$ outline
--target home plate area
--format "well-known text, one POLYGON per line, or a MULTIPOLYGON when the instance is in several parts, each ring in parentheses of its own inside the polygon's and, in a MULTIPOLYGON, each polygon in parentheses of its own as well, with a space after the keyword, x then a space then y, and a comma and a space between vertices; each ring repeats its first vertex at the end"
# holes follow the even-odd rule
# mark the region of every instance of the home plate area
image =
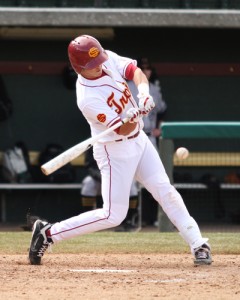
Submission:
POLYGON ((240 255, 214 255, 214 263, 210 266, 202 266, 194 267, 192 254, 95 254, 90 253, 74 254, 67 254, 46 253, 40 266, 29 265, 25 255, 1 255, 0 260, 0 278, 5 281, 1 289, 1 300, 10 299, 47 299, 51 300, 58 299, 82 299, 86 300, 97 299, 112 300, 127 299, 131 300, 140 299, 148 300, 159 299, 227 299, 240 299, 240 255))

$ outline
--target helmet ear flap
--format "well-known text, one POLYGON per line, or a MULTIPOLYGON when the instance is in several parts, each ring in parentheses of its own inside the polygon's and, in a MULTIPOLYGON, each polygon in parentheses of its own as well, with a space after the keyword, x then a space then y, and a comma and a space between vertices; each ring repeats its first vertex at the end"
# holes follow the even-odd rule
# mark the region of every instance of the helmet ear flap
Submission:
POLYGON ((71 41, 68 47, 68 53, 69 59, 73 69, 74 69, 76 73, 81 73, 82 69, 93 69, 100 65, 108 59, 108 55, 107 54, 104 50, 99 42, 94 37, 86 35, 82 35, 71 41))

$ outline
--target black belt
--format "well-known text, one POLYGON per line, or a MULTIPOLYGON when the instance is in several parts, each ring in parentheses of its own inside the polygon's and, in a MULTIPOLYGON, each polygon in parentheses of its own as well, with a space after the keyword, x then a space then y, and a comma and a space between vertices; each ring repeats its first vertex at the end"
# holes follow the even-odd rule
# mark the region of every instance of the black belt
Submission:
MULTIPOLYGON (((135 138, 139 135, 140 131, 137 132, 137 133, 131 136, 127 137, 127 139, 131 139, 135 138)), ((117 139, 119 140, 115 140, 115 142, 119 142, 124 140, 126 139, 117 139)))

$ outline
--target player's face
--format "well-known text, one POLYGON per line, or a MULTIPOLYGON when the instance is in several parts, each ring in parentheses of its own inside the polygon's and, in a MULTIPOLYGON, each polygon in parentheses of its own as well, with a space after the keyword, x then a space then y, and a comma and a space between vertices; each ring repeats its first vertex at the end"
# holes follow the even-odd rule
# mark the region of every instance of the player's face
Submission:
POLYGON ((102 72, 102 65, 97 66, 96 68, 88 70, 87 69, 83 69, 81 72, 81 75, 86 78, 93 79, 98 77, 101 76, 102 72))

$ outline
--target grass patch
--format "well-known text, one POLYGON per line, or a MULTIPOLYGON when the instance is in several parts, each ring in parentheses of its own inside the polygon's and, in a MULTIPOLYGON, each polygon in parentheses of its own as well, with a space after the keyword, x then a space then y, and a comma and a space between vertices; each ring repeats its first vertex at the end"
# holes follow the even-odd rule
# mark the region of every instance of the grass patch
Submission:
MULTIPOLYGON (((144 232, 132 233, 128 233, 105 231, 107 232, 98 232, 82 236, 76 238, 61 242, 55 245, 53 249, 54 253, 97 253, 101 254, 112 253, 139 253, 150 254, 158 253, 165 254, 176 253, 189 253, 189 247, 177 233, 144 232)), ((28 250, 31 237, 31 232, 0 232, 0 254, 26 254, 28 250)), ((213 254, 240 254, 240 237, 239 233, 207 233, 202 235, 209 237, 212 248, 213 254)))

